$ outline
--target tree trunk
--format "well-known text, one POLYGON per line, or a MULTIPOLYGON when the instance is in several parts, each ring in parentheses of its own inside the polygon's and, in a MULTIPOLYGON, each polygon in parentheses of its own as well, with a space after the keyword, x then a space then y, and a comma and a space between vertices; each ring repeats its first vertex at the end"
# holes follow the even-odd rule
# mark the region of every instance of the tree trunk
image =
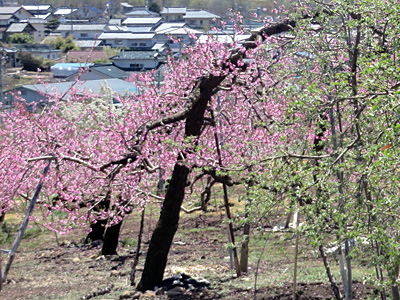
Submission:
POLYGON ((94 224, 93 222, 90 226, 91 231, 88 234, 84 242, 86 244, 99 240, 104 240, 105 227, 107 223, 107 222, 106 218, 105 220, 97 220, 94 224))
POLYGON ((389 273, 393 273, 391 275, 392 282, 393 282, 391 286, 392 294, 392 299, 395 300, 400 300, 400 294, 399 287, 397 283, 397 280, 399 276, 400 266, 398 265, 396 265, 394 269, 389 273))
POLYGON ((6 281, 7 276, 10 269, 16 253, 21 241, 21 240, 28 225, 30 217, 32 213, 38 198, 39 198, 40 192, 43 185, 44 180, 50 168, 51 160, 49 160, 47 165, 44 169, 40 180, 36 187, 34 194, 31 200, 27 210, 25 214, 21 225, 18 231, 12 246, 9 257, 7 261, 3 272, 1 276, 2 284, 6 281))
MULTIPOLYGON (((108 221, 108 219, 99 219, 89 225, 91 230, 88 234, 84 242, 86 244, 99 240, 105 241, 104 240, 105 227, 108 221)), ((109 196, 107 195, 103 195, 104 197, 93 210, 98 211, 104 210, 105 212, 109 210, 110 205, 109 196)))
POLYGON ((240 266, 241 272, 246 273, 248 272, 248 259, 249 249, 250 229, 250 225, 247 221, 244 226, 243 233, 243 238, 244 236, 241 246, 241 251, 240 266))
POLYGON ((329 262, 323 247, 324 246, 320 245, 319 248, 320 253, 323 260, 323 261, 328 278, 335 296, 336 300, 342 300, 343 298, 338 287, 335 279, 332 274, 329 262))
MULTIPOLYGON (((165 197, 159 220, 154 231, 149 245, 142 277, 137 288, 140 291, 153 290, 155 286, 159 286, 162 281, 165 268, 167 263, 168 253, 178 226, 180 209, 184 198, 185 190, 190 169, 186 166, 182 164, 181 159, 185 156, 185 152, 181 152, 177 159, 165 197)), ((192 105, 188 111, 186 116, 185 131, 185 137, 200 137, 204 121, 204 115, 214 90, 224 79, 224 76, 216 77, 209 75, 209 77, 202 77, 192 91, 190 99, 192 105)), ((197 143, 188 143, 188 151, 193 151, 197 143)))
POLYGON ((101 253, 103 254, 101 255, 112 255, 117 254, 116 250, 118 246, 119 237, 121 225, 122 225, 122 221, 118 223, 107 228, 104 235, 104 241, 101 253))
POLYGON ((155 286, 159 286, 162 281, 165 268, 167 263, 168 253, 178 226, 180 209, 184 198, 184 193, 188 175, 190 169, 177 163, 174 168, 172 176, 165 198, 159 221, 158 222, 151 238, 142 276, 137 288, 139 291, 153 290, 155 286))
POLYGON ((141 246, 143 233, 144 225, 145 211, 145 207, 144 205, 141 215, 140 227, 138 235, 137 246, 133 264, 130 276, 130 282, 131 286, 134 286, 135 284, 135 280, 136 268, 138 264, 140 253, 141 246))

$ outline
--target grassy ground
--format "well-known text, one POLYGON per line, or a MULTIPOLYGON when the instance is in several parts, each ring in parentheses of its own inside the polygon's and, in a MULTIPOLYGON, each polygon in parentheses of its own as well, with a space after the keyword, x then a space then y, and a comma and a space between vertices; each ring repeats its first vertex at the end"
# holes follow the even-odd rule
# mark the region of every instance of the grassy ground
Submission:
MULTIPOLYGON (((205 213, 182 214, 180 226, 171 249, 165 277, 183 272, 195 277, 203 277, 211 282, 212 289, 205 292, 180 296, 175 299, 254 299, 254 291, 256 285, 257 299, 291 299, 293 276, 295 238, 290 231, 274 232, 268 228, 252 231, 249 262, 249 273, 237 279, 234 271, 230 269, 230 260, 227 248, 227 234, 226 225, 223 221, 224 213, 220 207, 220 203, 216 203, 211 212, 205 213)), ((119 299, 120 295, 128 290, 134 290, 129 285, 129 277, 138 231, 138 215, 132 214, 125 220, 120 237, 119 256, 100 257, 98 248, 79 247, 86 233, 82 231, 75 231, 69 235, 59 237, 60 246, 57 245, 55 235, 34 224, 26 233, 8 277, 7 282, 0 293, 0 299, 50 299, 77 300, 99 289, 111 288, 111 292, 91 299, 119 299)), ((300 237, 298 277, 300 299, 331 299, 332 295, 322 262, 313 248, 309 246, 304 237, 300 237)), ((0 234, 0 248, 9 249, 21 218, 8 214, 0 234)), ((158 206, 148 210, 145 227, 143 252, 145 251, 157 218, 158 206)), ((355 282, 362 282, 363 276, 373 271, 360 262, 356 264, 353 274, 355 282)), ((359 283, 355 283, 355 299, 375 299, 367 295, 368 289, 359 283)), ((339 279, 338 263, 331 257, 334 276, 339 279)), ((141 256, 137 276, 138 281, 144 262, 144 256, 141 256)), ((239 227, 236 232, 237 237, 242 234, 239 227)), ((166 299, 166 296, 157 296, 157 299, 166 299)), ((2 261, 3 265, 6 258, 3 254, 2 261)), ((237 203, 234 210, 241 205, 237 203)))

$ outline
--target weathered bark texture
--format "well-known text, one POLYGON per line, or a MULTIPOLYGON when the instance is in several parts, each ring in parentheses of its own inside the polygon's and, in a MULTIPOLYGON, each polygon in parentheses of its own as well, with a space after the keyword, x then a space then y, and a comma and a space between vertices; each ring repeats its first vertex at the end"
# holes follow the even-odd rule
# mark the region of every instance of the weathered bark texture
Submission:
MULTIPOLYGON (((181 160, 181 155, 185 156, 185 152, 180 154, 174 168, 164 201, 160 217, 152 236, 146 258, 144 269, 141 280, 138 285, 137 289, 141 291, 149 290, 153 290, 155 286, 159 286, 163 278, 164 271, 167 263, 168 253, 178 226, 180 209, 184 198, 185 189, 187 185, 187 181, 190 171, 189 167, 182 165, 181 160)), ((221 83, 225 77, 217 77, 209 76, 208 78, 202 77, 192 93, 191 101, 193 103, 186 116, 185 133, 185 137, 200 137, 204 121, 204 116, 215 87, 221 83)))

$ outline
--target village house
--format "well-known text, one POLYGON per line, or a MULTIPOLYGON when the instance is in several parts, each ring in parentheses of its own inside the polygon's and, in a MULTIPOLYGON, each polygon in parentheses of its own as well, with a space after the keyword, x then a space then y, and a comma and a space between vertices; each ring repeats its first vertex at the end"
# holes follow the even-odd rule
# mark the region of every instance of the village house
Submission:
POLYGON ((126 71, 143 71, 148 70, 155 69, 165 62, 166 57, 157 51, 151 50, 134 51, 130 50, 123 50, 117 55, 110 58, 114 60, 114 65, 126 71))
POLYGON ((163 18, 166 22, 184 22, 184 17, 186 14, 186 7, 164 7, 162 11, 160 13, 163 18))
POLYGON ((61 50, 57 49, 55 49, 53 45, 45 44, 14 44, 14 47, 19 50, 17 51, 24 52, 28 52, 32 54, 33 56, 38 57, 42 57, 45 59, 49 59, 54 60, 58 58, 63 54, 61 50))
POLYGON ((192 34, 198 37, 202 35, 203 32, 189 28, 185 23, 173 22, 168 23, 163 23, 155 30, 158 43, 163 43, 167 44, 172 52, 175 53, 181 52, 183 48, 193 43, 194 39, 190 35, 192 34))
POLYGON ((122 13, 124 14, 129 12, 133 10, 134 6, 126 2, 122 2, 121 5, 122 9, 122 13))
POLYGON ((159 26, 162 22, 162 18, 160 17, 141 18, 135 17, 128 17, 130 18, 126 18, 122 23, 122 25, 124 25, 128 27, 145 26, 148 26, 153 28, 153 29, 159 26))
POLYGON ((151 48, 156 42, 155 33, 144 33, 122 32, 103 32, 98 39, 103 41, 104 46, 109 46, 113 48, 127 48, 136 49, 151 48))
POLYGON ((35 42, 41 42, 46 36, 46 30, 47 30, 45 25, 47 22, 46 20, 39 18, 31 18, 26 21, 30 24, 35 28, 35 31, 33 33, 33 37, 35 42))
POLYGON ((202 28, 208 27, 206 28, 215 27, 213 26, 218 27, 220 26, 220 16, 214 14, 204 10, 187 10, 185 16, 182 18, 184 19, 186 24, 193 28, 204 29, 202 28))
POLYGON ((28 19, 33 17, 33 15, 26 10, 26 9, 21 6, 17 6, 19 7, 1 7, 0 12, 0 26, 7 26, 13 22, 17 22, 19 21, 28 19))
POLYGON ((21 33, 26 33, 33 36, 34 38, 34 32, 36 32, 37 31, 33 25, 27 22, 20 22, 16 23, 11 23, 7 29, 6 28, 5 33, 4 40, 9 41, 10 37, 12 34, 21 33))
POLYGON ((46 15, 49 13, 53 13, 54 9, 54 8, 52 5, 48 4, 37 4, 35 5, 23 5, 22 7, 31 14, 36 17, 39 15, 46 15))
POLYGON ((99 35, 103 32, 106 26, 106 24, 61 24, 55 31, 55 33, 60 33, 62 37, 66 37, 71 34, 74 39, 83 40, 93 40, 97 39, 99 35))
POLYGON ((161 15, 157 13, 149 10, 145 7, 137 7, 139 8, 133 7, 133 10, 130 11, 125 13, 125 16, 128 17, 148 18, 151 17, 158 17, 161 15))
POLYGON ((90 66, 83 72, 77 72, 65 78, 68 81, 75 81, 78 76, 80 81, 92 80, 109 79, 115 78, 120 79, 124 79, 129 77, 130 73, 123 70, 117 67, 112 64, 97 64, 90 66))
POLYGON ((71 18, 71 14, 76 11, 77 11, 77 8, 69 7, 60 7, 56 9, 53 14, 62 21, 64 20, 65 22, 65 18, 71 18))

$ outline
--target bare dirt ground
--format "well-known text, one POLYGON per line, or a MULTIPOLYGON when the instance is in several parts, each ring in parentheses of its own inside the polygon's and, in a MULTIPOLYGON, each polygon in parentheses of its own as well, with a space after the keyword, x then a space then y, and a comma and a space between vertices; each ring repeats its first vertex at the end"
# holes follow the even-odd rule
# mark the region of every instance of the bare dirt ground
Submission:
MULTIPOLYGON (((99 249, 80 245, 85 233, 74 232, 72 235, 60 237, 60 246, 56 246, 56 241, 53 233, 31 229, 33 233, 23 240, 6 282, 0 294, 0 299, 10 300, 43 299, 61 299, 65 300, 94 299, 112 300, 123 299, 130 299, 134 296, 139 296, 129 284, 129 277, 132 265, 138 228, 138 219, 132 215, 123 225, 120 245, 118 251, 119 256, 104 257, 99 255, 99 249)), ((218 214, 206 214, 201 216, 197 215, 183 215, 180 226, 171 250, 165 277, 184 272, 192 277, 205 278, 211 283, 211 289, 176 296, 172 299, 292 299, 293 249, 294 239, 287 239, 287 234, 281 233, 271 237, 266 251, 262 252, 263 245, 266 235, 253 239, 249 264, 249 274, 236 278, 234 271, 229 269, 229 255, 226 249, 226 224, 221 223, 222 217, 218 214), (257 271, 257 286, 255 295, 255 287, 256 269, 257 271)), ((321 261, 305 247, 299 259, 298 299, 333 299, 333 294, 325 276, 321 261)), ((140 258, 136 281, 140 279, 145 253, 151 230, 157 217, 147 218, 144 236, 143 254, 140 258)), ((354 299, 375 299, 371 290, 356 282, 354 299)), ((139 299, 169 299, 166 295, 154 295, 148 292, 139 299)), ((0 246, 9 250, 9 243, 0 246)), ((2 259, 3 265, 6 258, 4 253, 2 259)), ((239 229, 236 234, 241 235, 239 229)))

